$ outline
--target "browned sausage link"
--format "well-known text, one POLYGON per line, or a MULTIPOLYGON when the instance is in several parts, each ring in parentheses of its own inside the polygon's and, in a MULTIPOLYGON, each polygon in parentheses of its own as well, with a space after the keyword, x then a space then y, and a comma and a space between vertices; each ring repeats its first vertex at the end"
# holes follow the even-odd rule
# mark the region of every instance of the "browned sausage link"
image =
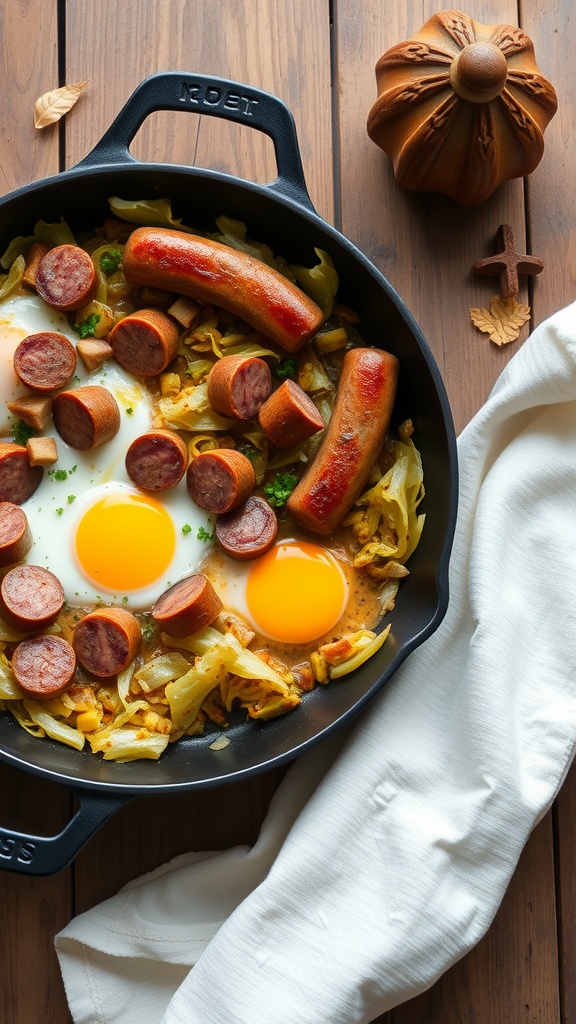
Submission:
POLYGON ((3 500, 0 504, 0 566, 8 566, 23 559, 32 545, 32 537, 27 517, 21 508, 17 505, 3 500))
POLYGON ((0 613, 5 622, 23 632, 39 632, 55 622, 61 612, 64 601, 63 587, 57 577, 48 570, 40 566, 25 564, 16 566, 5 575, 0 584, 0 613))
POLYGON ((211 583, 203 573, 196 573, 179 581, 162 594, 152 609, 152 616, 162 630, 175 637, 186 637, 212 624, 222 609, 222 603, 211 583))
POLYGON ((69 243, 51 248, 41 259, 36 270, 36 287, 39 295, 52 307, 65 311, 75 311, 89 303, 96 293, 98 280, 91 258, 87 252, 78 246, 69 243))
POLYGON ((107 339, 113 351, 114 358, 125 369, 135 375, 145 377, 154 376, 162 372, 177 354, 179 332, 174 320, 160 310, 152 309, 143 309, 135 313, 125 317, 113 327, 107 339))
POLYGON ((82 618, 75 628, 73 643, 77 658, 82 667, 95 676, 105 678, 113 676, 122 671, 135 659, 141 635, 139 624, 134 615, 126 609, 113 607, 94 610, 82 618))
POLYGON ((255 416, 262 405, 270 395, 272 385, 270 368, 262 358, 234 355, 221 357, 214 365, 207 378, 208 400, 213 409, 228 417, 233 417, 243 420, 249 420, 255 416))
POLYGON ((123 269, 128 282, 164 289, 195 298, 202 302, 217 305, 234 314, 290 352, 300 349, 318 330, 324 319, 322 311, 307 295, 282 275, 259 260, 215 241, 172 229, 154 228, 136 228, 129 237, 124 250, 123 269))
POLYGON ((97 447, 106 442, 116 435, 120 426, 120 412, 117 402, 108 390, 101 386, 94 385, 60 393, 54 399, 52 409, 55 427, 62 439, 73 448, 80 451, 87 451, 97 447))
POLYGON ((270 397, 261 408, 259 414, 259 421, 267 437, 276 448, 287 449, 299 445, 325 426, 323 419, 311 398, 293 380, 286 380, 270 397))
POLYGON ((43 478, 43 470, 41 466, 35 467, 30 466, 27 449, 23 446, 8 442, 0 442, 0 501, 8 501, 18 505, 23 504, 35 491, 43 478))
POLYGON ((232 511, 218 517, 215 529, 217 540, 228 555, 238 560, 249 560, 264 554, 273 544, 277 531, 277 522, 276 515, 266 501, 257 496, 251 495, 245 503, 232 511))
POLYGON ((236 450, 223 448, 201 453, 192 460, 188 468, 186 480, 189 493, 198 506, 215 514, 227 512, 245 501, 255 485, 255 476, 252 464, 246 456, 236 450))
POLYGON ((17 682, 28 696, 42 700, 61 695, 66 689, 74 675, 76 667, 76 657, 73 649, 67 641, 57 635, 38 635, 24 639, 15 649, 11 664, 17 682))
POLYGON ((41 332, 27 337, 16 347, 13 359, 14 370, 21 381, 32 390, 41 394, 46 394, 64 386, 72 377, 76 368, 76 352, 74 347, 66 337, 56 332, 41 332))
POLYGON ((29 287, 36 288, 36 272, 41 259, 48 252, 50 247, 43 243, 33 243, 30 248, 26 257, 24 272, 22 278, 22 283, 29 287))
POLYGON ((318 452, 310 468, 289 497, 287 507, 299 524, 319 534, 328 534, 339 525, 364 488, 386 436, 394 403, 398 374, 398 361, 393 355, 376 348, 353 348, 347 352, 343 364, 334 411, 318 452))
POLYGON ((188 462, 188 452, 186 444, 178 434, 170 430, 158 429, 147 432, 134 439, 126 453, 125 464, 128 475, 135 485, 146 490, 155 491, 163 491, 173 487, 183 478, 188 462))

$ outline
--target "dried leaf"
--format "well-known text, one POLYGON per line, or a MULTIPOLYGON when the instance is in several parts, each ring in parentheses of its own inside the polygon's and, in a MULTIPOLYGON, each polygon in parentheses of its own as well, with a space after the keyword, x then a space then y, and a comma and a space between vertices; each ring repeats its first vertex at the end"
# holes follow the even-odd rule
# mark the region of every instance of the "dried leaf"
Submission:
POLYGON ((75 84, 67 85, 45 93, 35 103, 35 128, 40 129, 56 122, 73 107, 88 84, 88 80, 75 84))
POLYGON ((492 296, 490 300, 490 309, 476 307, 470 309, 470 314, 473 324, 481 331, 488 334, 491 341, 500 346, 508 343, 517 339, 522 327, 530 318, 531 313, 529 305, 519 304, 514 297, 506 298, 499 296, 492 296))

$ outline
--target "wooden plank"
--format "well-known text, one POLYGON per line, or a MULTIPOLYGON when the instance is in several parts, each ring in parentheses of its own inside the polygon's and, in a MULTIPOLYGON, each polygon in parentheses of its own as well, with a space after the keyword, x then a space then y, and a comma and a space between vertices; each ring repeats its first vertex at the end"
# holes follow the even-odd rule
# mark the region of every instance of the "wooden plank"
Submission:
MULTIPOLYGON (((497 291, 493 279, 476 277, 469 271, 476 260, 493 253, 497 229, 502 222, 512 224, 519 249, 525 245, 523 182, 519 180, 503 185, 489 200, 477 207, 461 207, 445 196, 407 192, 396 185, 390 160, 369 138, 364 125, 377 95, 374 67, 379 57, 394 44, 410 38, 438 8, 432 1, 418 6, 374 3, 364 4, 361 18, 355 0, 337 0, 335 6, 337 34, 337 83, 339 99, 342 231, 368 255, 399 293, 421 327, 443 374, 458 433, 483 403, 498 375, 518 346, 517 342, 499 349, 470 323, 469 307, 485 306, 497 291), (357 187, 359 165, 362 169, 362 189, 357 187)), ((458 7, 483 24, 516 23, 516 3, 473 3, 469 0, 458 7)), ((527 301, 526 286, 523 282, 518 301, 527 301)), ((519 341, 528 335, 528 326, 524 327, 519 341)))
MULTIPOLYGON (((395 182, 390 161, 369 139, 365 129, 366 119, 377 94, 374 73, 375 61, 393 44, 410 38, 438 8, 430 2, 416 8, 375 3, 363 5, 363 18, 358 17, 358 5, 348 0, 336 0, 336 80, 340 104, 341 229, 375 262, 399 293, 423 329, 443 375, 459 432, 486 398, 499 373, 530 332, 526 325, 518 342, 499 349, 475 330, 468 318, 469 307, 487 304, 494 282, 472 276, 469 270, 475 260, 492 252, 498 225, 512 224, 519 250, 526 245, 524 181, 508 182, 480 207, 464 209, 445 197, 404 192, 395 182), (363 168, 363 189, 356 188, 359 162, 363 168)), ((452 1020, 483 1022, 534 1020, 556 1024, 558 1016, 552 834, 548 824, 530 839, 504 904, 486 939, 425 996, 382 1018, 380 1022, 444 1024, 452 1020), (543 912, 540 948, 544 966, 524 965, 524 953, 534 939, 534 918, 530 908, 537 905, 543 912)), ((484 24, 518 23, 515 3, 461 3, 458 8, 484 24)), ((518 301, 528 300, 527 286, 523 282, 518 301)))
MULTIPOLYGON (((138 83, 152 72, 177 69, 239 80, 278 94, 292 109, 297 124, 305 173, 313 200, 324 216, 332 216, 329 0, 285 4, 279 0, 256 0, 245 6, 231 0, 215 5, 177 0, 169 5, 136 2, 128 8, 103 0, 97 6, 83 1, 66 4, 68 80, 90 79, 89 92, 66 122, 67 165, 73 165, 92 148, 138 83)), ((280 775, 271 773, 256 780, 203 794, 148 798, 126 806, 107 823, 75 862, 77 913, 115 892, 121 884, 188 849, 212 849, 254 840, 280 775)), ((139 159, 193 164, 215 168, 253 180, 266 180, 276 176, 269 140, 256 132, 236 128, 216 119, 170 112, 153 115, 143 127, 132 147, 139 159)))
POLYGON ((576 966, 574 952, 576 948, 576 866, 574 852, 576 848, 576 765, 571 771, 558 797, 555 807, 558 889, 557 898, 560 953, 560 968, 559 975, 561 1010, 561 1024, 571 1024, 576 1018, 576 966))
MULTIPOLYGON (((64 924, 71 914, 71 873, 67 871, 51 878, 28 878, 0 870, 0 947, 3 952, 0 962, 0 1018, 4 1024, 21 1024, 42 1019, 48 1024, 64 1024, 69 1019, 52 937, 64 924)), ((58 85, 58 65, 56 3, 47 3, 43 0, 31 0, 25 4, 4 4, 0 13, 0 32, 2 39, 2 159, 0 169, 0 186, 4 195, 20 186, 58 172, 58 127, 38 132, 33 125, 34 104, 38 96, 58 85)), ((70 817, 70 797, 66 789, 0 763, 0 790, 2 794, 2 813, 0 827, 47 835, 56 834, 70 817)))
MULTIPOLYGON (((573 170, 576 165, 576 139, 573 129, 573 114, 576 101, 576 84, 573 67, 573 55, 576 42, 576 26, 573 7, 568 0, 553 5, 543 5, 534 0, 523 0, 521 7, 523 28, 533 41, 538 65, 555 87, 558 100, 558 111, 545 132, 543 159, 528 181, 531 250, 544 261, 544 271, 535 281, 533 303, 536 316, 540 322, 557 310, 573 302, 576 296, 576 199, 573 170)), ((574 866, 576 794, 576 770, 572 769, 555 806, 558 875, 557 896, 560 951, 561 1017, 563 1024, 569 1024, 576 1019, 576 875, 574 866)))
MULTIPOLYGON (((252 0, 248 5, 229 0, 213 5, 176 0, 167 6, 140 1, 125 7, 106 0, 100 4, 67 3, 68 79, 90 78, 87 100, 69 121, 67 136, 67 165, 77 163, 101 136, 139 82, 157 71, 174 70, 229 78, 275 93, 290 106, 296 121, 306 178, 313 201, 322 216, 332 219, 332 187, 330 91, 329 0, 286 4, 281 0, 252 0), (112 76, 110 54, 114 54, 112 76)), ((155 113, 144 126, 131 150, 140 159, 208 167, 259 182, 276 177, 271 141, 259 132, 186 113, 155 113)))

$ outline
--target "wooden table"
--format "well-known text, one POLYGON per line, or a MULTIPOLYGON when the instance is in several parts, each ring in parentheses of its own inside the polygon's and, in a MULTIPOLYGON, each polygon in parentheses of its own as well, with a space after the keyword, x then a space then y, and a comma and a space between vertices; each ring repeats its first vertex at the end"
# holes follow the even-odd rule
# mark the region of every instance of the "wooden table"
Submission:
MULTIPOLYGON (((384 50, 413 34, 439 5, 373 0, 223 0, 209 5, 202 0, 59 0, 7 0, 2 8, 2 193, 75 164, 91 149, 139 81, 151 73, 167 69, 220 75, 266 89, 285 99, 295 115, 308 187, 318 213, 335 224, 371 258, 399 292, 419 322, 441 368, 459 431, 484 401, 501 370, 528 334, 528 324, 517 342, 499 349, 471 325, 468 307, 486 305, 495 283, 470 274, 474 261, 491 253, 499 224, 513 225, 519 249, 541 257, 546 267, 527 292, 524 278, 519 299, 531 302, 534 325, 574 299, 576 266, 576 131, 576 79, 573 73, 576 24, 569 1, 462 0, 461 8, 483 24, 519 24, 534 41, 539 66, 556 87, 560 109, 547 131, 544 158, 529 179, 510 182, 478 208, 464 210, 441 196, 406 194, 395 184, 388 159, 367 138, 364 122, 376 95, 373 65, 384 50), (90 83, 84 96, 61 125, 37 133, 31 120, 36 97, 58 84, 86 80, 90 83)), ((198 794, 148 798, 126 805, 89 841, 72 866, 56 876, 36 879, 0 872, 0 1019, 6 1024, 65 1024, 69 1019, 52 938, 70 918, 116 892, 122 884, 183 851, 254 842, 280 775, 272 773, 233 787, 198 794)), ((554 806, 529 840, 496 920, 484 940, 427 993, 379 1019, 388 1024, 525 1023, 556 1024, 576 1021, 576 966, 574 960, 576 881, 574 862, 576 774, 570 774, 554 806)), ((134 143, 134 156, 221 169, 258 182, 276 176, 272 148, 265 136, 210 119, 161 112, 149 118, 134 143)), ((72 798, 67 790, 0 765, 1 826, 54 835, 70 817, 72 798)))

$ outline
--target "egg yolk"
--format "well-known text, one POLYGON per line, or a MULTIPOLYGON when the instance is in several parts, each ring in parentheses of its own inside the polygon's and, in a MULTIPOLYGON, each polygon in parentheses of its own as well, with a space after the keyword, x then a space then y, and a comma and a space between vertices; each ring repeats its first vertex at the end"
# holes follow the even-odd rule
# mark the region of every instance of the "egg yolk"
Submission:
POLYGON ((175 553, 176 535, 172 520, 163 506, 152 498, 140 494, 123 493, 106 496, 95 502, 85 513, 78 525, 75 541, 77 560, 84 575, 103 589, 123 594, 146 587, 158 579, 168 568, 175 553))
POLYGON ((246 586, 246 602, 254 622, 263 634, 280 642, 293 643, 304 643, 320 638, 336 625, 344 611, 347 597, 347 586, 344 574, 331 554, 315 543, 288 541, 275 545, 255 563, 248 576, 246 586))

